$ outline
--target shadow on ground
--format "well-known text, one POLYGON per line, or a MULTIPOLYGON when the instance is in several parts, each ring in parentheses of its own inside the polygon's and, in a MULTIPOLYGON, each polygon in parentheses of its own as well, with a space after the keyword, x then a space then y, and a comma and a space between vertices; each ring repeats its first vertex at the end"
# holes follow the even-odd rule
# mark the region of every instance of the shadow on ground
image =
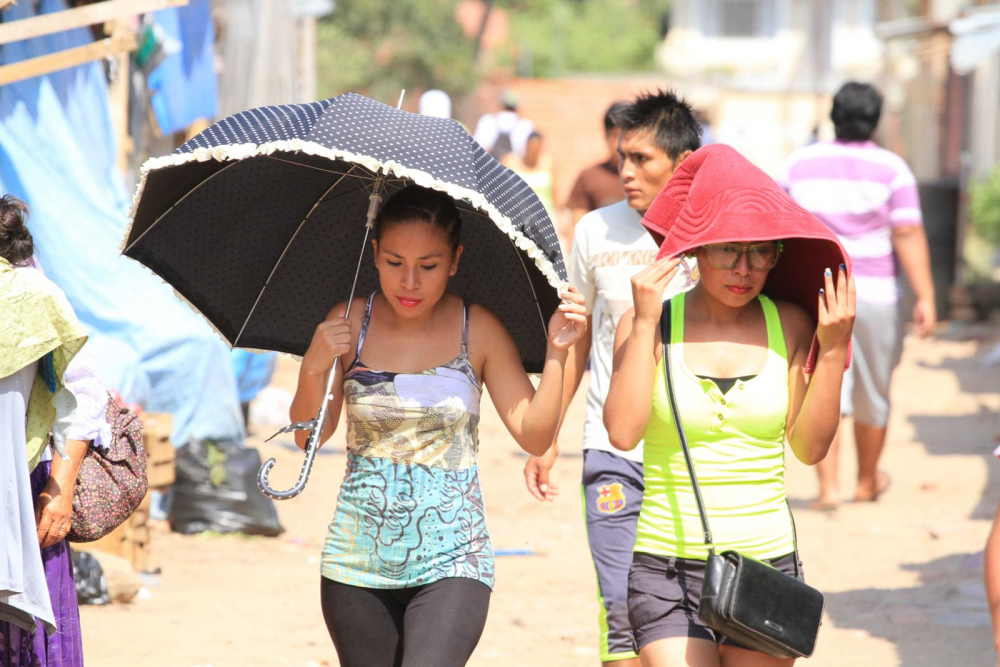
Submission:
POLYGON ((933 456, 964 455, 981 456, 988 462, 986 467, 988 476, 984 491, 970 516, 971 519, 992 520, 997 508, 997 497, 1000 490, 1000 462, 992 460, 992 452, 997 446, 997 437, 1000 433, 1000 415, 982 407, 979 412, 973 415, 943 416, 911 415, 908 420, 914 427, 916 440, 933 456))
POLYGON ((929 369, 950 371, 954 373, 962 392, 971 394, 994 393, 1000 390, 1000 363, 985 363, 986 354, 980 346, 979 352, 973 358, 948 358, 937 364, 919 363, 918 366, 929 369))
MULTIPOLYGON (((931 454, 937 456, 962 455, 982 456, 988 460, 1000 442, 1000 415, 980 401, 978 412, 959 416, 932 416, 917 414, 908 417, 915 430, 915 439, 931 454)), ((992 363, 997 343, 997 327, 987 323, 976 323, 971 325, 952 325, 942 338, 961 341, 973 341, 977 342, 975 354, 969 357, 948 357, 935 364, 922 362, 918 364, 925 368, 949 371, 956 379, 962 393, 973 395, 1000 393, 1000 363, 992 363)), ((997 508, 997 496, 1000 491, 1000 467, 994 460, 987 465, 988 477, 984 492, 969 518, 975 519, 992 520, 997 508)))
POLYGON ((856 629, 894 643, 902 667, 941 667, 947 665, 982 665, 995 664, 990 616, 987 608, 982 576, 982 557, 980 553, 953 554, 926 563, 902 565, 902 569, 919 572, 920 584, 911 588, 883 589, 873 588, 826 594, 826 611, 833 624, 842 629, 856 629))

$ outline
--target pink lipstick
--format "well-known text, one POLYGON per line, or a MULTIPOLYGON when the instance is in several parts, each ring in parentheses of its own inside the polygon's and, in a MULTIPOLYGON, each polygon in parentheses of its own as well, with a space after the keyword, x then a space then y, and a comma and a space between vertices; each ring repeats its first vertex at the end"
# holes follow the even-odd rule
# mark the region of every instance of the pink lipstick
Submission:
POLYGON ((397 299, 401 305, 407 308, 411 308, 415 307, 421 303, 423 299, 417 299, 402 297, 397 297, 397 299))

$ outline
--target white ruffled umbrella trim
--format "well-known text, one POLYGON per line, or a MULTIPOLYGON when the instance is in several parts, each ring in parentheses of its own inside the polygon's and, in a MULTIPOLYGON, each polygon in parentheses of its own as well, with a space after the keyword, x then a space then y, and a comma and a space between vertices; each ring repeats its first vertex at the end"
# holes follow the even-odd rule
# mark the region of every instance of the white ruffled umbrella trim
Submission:
MULTIPOLYGON (((297 139, 264 143, 260 145, 250 143, 198 148, 188 153, 172 154, 147 160, 140 169, 141 179, 133 199, 129 215, 129 222, 120 248, 124 252, 130 235, 139 201, 149 174, 156 170, 189 163, 213 160, 221 162, 242 160, 250 157, 270 155, 276 152, 301 152, 334 160, 340 159, 363 166, 373 172, 408 179, 420 186, 444 192, 455 199, 465 201, 487 214, 493 223, 521 250, 527 255, 553 288, 560 292, 566 291, 568 283, 560 278, 552 263, 538 246, 518 230, 509 218, 504 215, 480 193, 466 188, 442 181, 421 170, 408 168, 396 161, 391 160, 383 162, 371 157, 326 147, 316 143, 297 139)), ((179 295, 183 300, 191 305, 183 296, 179 295)))

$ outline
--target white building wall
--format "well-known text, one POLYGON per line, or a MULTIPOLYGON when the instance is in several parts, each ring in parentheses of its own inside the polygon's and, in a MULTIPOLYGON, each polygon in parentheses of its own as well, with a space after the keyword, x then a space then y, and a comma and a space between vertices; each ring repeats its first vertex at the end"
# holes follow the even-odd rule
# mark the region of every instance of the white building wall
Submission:
POLYGON ((827 88, 846 78, 872 78, 877 74, 881 58, 881 44, 874 32, 877 14, 876 0, 676 0, 671 28, 657 55, 660 65, 671 74, 682 77, 706 75, 756 80, 760 85, 769 88, 796 83, 811 88, 820 83, 827 88), (722 12, 740 2, 757 4, 760 16, 756 36, 725 36, 722 12), (822 56, 816 52, 817 45, 830 51, 822 56), (815 80, 817 74, 825 74, 821 83, 815 80))

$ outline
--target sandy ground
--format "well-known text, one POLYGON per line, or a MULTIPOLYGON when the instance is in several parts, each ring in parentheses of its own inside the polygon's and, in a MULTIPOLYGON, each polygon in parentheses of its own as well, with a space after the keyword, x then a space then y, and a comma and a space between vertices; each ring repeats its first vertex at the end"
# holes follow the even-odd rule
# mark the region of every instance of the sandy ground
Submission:
MULTIPOLYGON (((812 666, 927 666, 996 664, 982 584, 981 552, 1000 493, 1000 462, 989 456, 1000 430, 1000 367, 982 368, 981 360, 995 340, 997 328, 974 327, 948 330, 932 342, 910 341, 894 384, 895 410, 883 466, 892 474, 892 488, 877 504, 849 504, 829 515, 806 508, 816 489, 813 471, 790 459, 787 488, 796 514, 808 580, 826 593, 826 615, 812 666)), ((314 666, 337 664, 319 609, 318 557, 345 465, 341 435, 316 463, 306 492, 278 506, 287 533, 277 539, 156 535, 153 547, 163 575, 149 578, 149 596, 126 605, 82 608, 87 667, 314 666)), ((470 665, 597 666, 595 577, 586 544, 579 488, 582 461, 578 446, 584 409, 581 393, 573 404, 562 438, 564 454, 553 471, 562 493, 556 502, 542 505, 526 494, 521 473, 525 460, 491 408, 485 406, 481 429, 481 469, 494 547, 499 550, 527 550, 532 554, 498 558, 496 588, 485 633, 470 665)), ((279 459, 271 482, 280 489, 294 480, 302 457, 288 447, 252 439, 265 456, 279 459)), ((283 359, 275 383, 293 389, 296 363, 283 359)), ((848 441, 842 468, 849 481, 853 462, 848 441)))

